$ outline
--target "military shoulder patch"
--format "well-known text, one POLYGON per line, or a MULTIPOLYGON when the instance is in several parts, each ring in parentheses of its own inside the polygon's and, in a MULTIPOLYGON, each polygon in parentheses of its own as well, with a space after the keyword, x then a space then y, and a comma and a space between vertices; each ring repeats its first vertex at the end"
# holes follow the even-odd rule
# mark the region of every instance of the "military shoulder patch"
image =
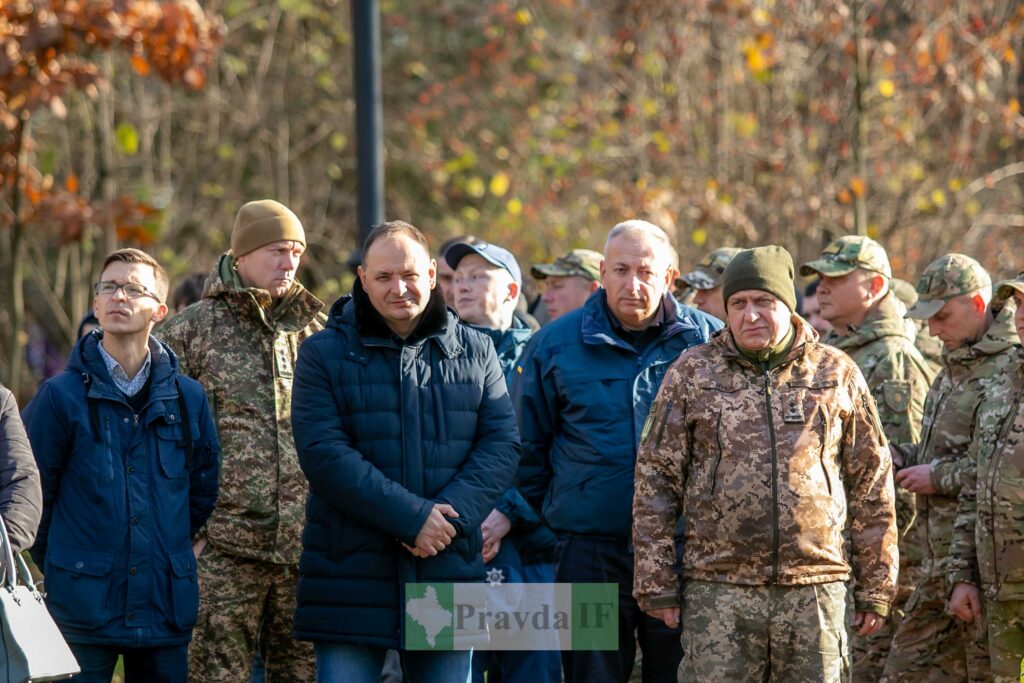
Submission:
POLYGON ((882 383, 883 398, 887 406, 893 411, 897 413, 905 413, 909 410, 912 390, 910 382, 903 380, 889 380, 882 383))

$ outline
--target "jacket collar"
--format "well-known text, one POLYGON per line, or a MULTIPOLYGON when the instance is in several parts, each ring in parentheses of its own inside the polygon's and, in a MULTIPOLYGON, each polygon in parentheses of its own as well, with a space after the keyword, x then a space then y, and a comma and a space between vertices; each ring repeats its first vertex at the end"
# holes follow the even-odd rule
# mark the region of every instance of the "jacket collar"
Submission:
MULTIPOLYGON (((607 294, 603 288, 598 288, 585 302, 582 315, 582 337, 585 344, 597 345, 606 344, 632 351, 636 350, 614 332, 616 324, 607 303, 607 294)), ((664 328, 658 340, 663 341, 685 331, 698 331, 700 326, 687 315, 687 308, 675 300, 670 294, 666 293, 663 298, 661 312, 664 328)))
POLYGON ((327 327, 354 332, 362 346, 382 346, 396 349, 432 341, 449 357, 454 357, 462 352, 463 348, 457 337, 458 317, 446 307, 439 287, 432 290, 427 306, 413 332, 404 340, 393 333, 380 314, 372 305, 358 277, 353 286, 352 293, 341 298, 332 306, 327 327))
POLYGON ((910 333, 909 328, 894 294, 890 291, 869 311, 860 325, 851 327, 850 334, 843 336, 831 333, 825 342, 841 349, 847 349, 858 348, 880 338, 896 336, 905 338, 912 341, 913 337, 910 333))
MULTIPOLYGON (((86 386, 88 398, 103 398, 123 401, 123 396, 110 374, 100 352, 99 344, 103 337, 102 329, 96 329, 83 337, 75 346, 70 355, 66 370, 80 374, 86 386)), ((151 361, 150 401, 176 397, 174 380, 178 367, 178 360, 168 346, 151 335, 149 341, 151 361)))
MULTIPOLYGON (((791 319, 794 333, 793 343, 787 356, 776 368, 798 359, 805 354, 810 343, 818 342, 819 336, 816 330, 800 316, 794 313, 791 319)), ((731 333, 727 327, 713 335, 711 343, 719 347, 726 358, 755 369, 759 370, 752 361, 746 358, 738 349, 731 333)))
POLYGON ((229 251, 221 255, 207 279, 202 298, 220 299, 226 302, 241 315, 260 322, 270 329, 280 329, 284 331, 299 331, 311 324, 324 307, 324 303, 314 296, 296 280, 291 289, 275 307, 269 291, 262 289, 244 287, 235 269, 235 257, 229 251))
POLYGON ((497 330, 492 328, 488 328, 464 322, 468 326, 489 337, 492 341, 496 350, 500 353, 504 344, 509 344, 515 346, 525 343, 533 333, 533 330, 522 321, 518 315, 514 315, 511 326, 505 330, 497 330))

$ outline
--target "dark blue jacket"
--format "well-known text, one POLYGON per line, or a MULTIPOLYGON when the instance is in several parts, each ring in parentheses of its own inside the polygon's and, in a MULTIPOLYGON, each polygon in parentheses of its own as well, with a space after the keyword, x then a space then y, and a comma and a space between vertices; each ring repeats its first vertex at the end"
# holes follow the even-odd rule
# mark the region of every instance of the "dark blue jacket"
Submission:
POLYGON ((588 534, 626 539, 630 536, 635 459, 643 426, 667 368, 686 349, 705 342, 723 325, 717 319, 685 306, 666 295, 663 304, 664 323, 660 335, 640 353, 616 333, 602 288, 590 296, 584 306, 555 320, 534 335, 521 358, 512 392, 518 411, 523 451, 518 477, 519 488, 528 501, 542 510, 542 516, 556 533, 588 534))
POLYGON ((333 305, 326 329, 309 338, 300 348, 293 387, 292 422, 300 464, 311 485, 299 573, 294 631, 297 639, 400 647, 402 640, 405 583, 471 581, 483 579, 481 524, 512 481, 520 454, 514 411, 490 340, 462 324, 447 310, 438 291, 434 292, 417 328, 403 341, 391 333, 357 280, 353 292, 333 305), (435 503, 449 503, 461 516, 449 520, 458 531, 454 542, 436 556, 418 560, 400 544, 412 545, 435 503))
POLYGON ((202 385, 177 373, 177 359, 168 347, 150 337, 152 360, 148 400, 137 415, 110 377, 98 347, 103 332, 95 331, 82 338, 74 348, 64 372, 44 383, 24 412, 25 423, 42 479, 43 515, 32 556, 44 572, 48 608, 69 642, 137 647, 188 643, 198 610, 198 588, 191 539, 214 509, 217 493, 219 444, 202 385))
MULTIPOLYGON (((510 519, 512 527, 507 539, 514 543, 524 564, 547 563, 556 561, 557 538, 539 517, 517 488, 513 486, 504 493, 495 508, 510 519)), ((488 336, 494 344, 499 363, 502 368, 507 386, 511 387, 518 361, 533 333, 532 329, 518 318, 514 316, 512 327, 503 331, 471 325, 475 329, 488 336)))

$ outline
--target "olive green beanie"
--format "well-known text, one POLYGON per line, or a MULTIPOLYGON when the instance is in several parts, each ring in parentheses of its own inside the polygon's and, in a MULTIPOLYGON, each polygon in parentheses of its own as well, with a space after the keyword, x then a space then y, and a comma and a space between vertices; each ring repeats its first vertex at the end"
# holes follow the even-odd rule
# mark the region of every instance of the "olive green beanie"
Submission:
POLYGON ((770 245, 742 251, 734 256, 722 275, 723 291, 723 300, 727 303, 730 296, 737 292, 747 290, 760 290, 770 293, 779 299, 793 312, 796 308, 796 298, 794 286, 794 267, 792 258, 788 251, 780 246, 770 245))
POLYGON ((237 215, 231 237, 231 248, 235 257, 243 256, 265 245, 281 241, 295 241, 305 245, 305 237, 303 228, 299 219, 291 210, 277 201, 267 199, 249 202, 242 206, 237 215))

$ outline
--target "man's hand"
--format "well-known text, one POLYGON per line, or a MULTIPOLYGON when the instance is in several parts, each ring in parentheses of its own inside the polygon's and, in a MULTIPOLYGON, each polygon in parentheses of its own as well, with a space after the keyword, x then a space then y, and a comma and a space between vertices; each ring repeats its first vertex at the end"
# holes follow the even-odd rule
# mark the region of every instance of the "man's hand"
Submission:
POLYGON ((508 517, 497 509, 493 509, 489 514, 482 524, 481 528, 484 546, 492 543, 497 540, 500 541, 504 536, 508 534, 511 528, 511 523, 508 517))
POLYGON ((932 495, 937 492, 932 483, 931 476, 931 464, 913 466, 902 469, 895 474, 895 479, 896 483, 905 489, 914 493, 918 493, 928 495, 932 495))
POLYGON ((859 627, 857 634, 860 636, 869 636, 879 631, 884 623, 885 617, 872 612, 856 611, 855 614, 854 627, 859 627))
POLYGON ((444 518, 448 517, 459 518, 458 514, 449 504, 435 504, 417 537, 414 549, 406 546, 416 557, 427 557, 436 555, 450 544, 456 535, 456 529, 444 518))
POLYGON ((192 549, 195 559, 197 560, 205 548, 208 540, 204 537, 198 540, 192 547, 192 549))
POLYGON ((650 610, 646 612, 650 617, 663 621, 668 628, 679 628, 681 616, 681 607, 672 607, 650 610))
POLYGON ((501 539, 495 539, 488 543, 484 543, 482 550, 483 563, 487 564, 491 562, 497 554, 500 548, 501 543, 501 539))
POLYGON ((980 591, 976 586, 959 581, 954 587, 950 600, 949 611, 963 621, 969 623, 981 617, 980 591))

